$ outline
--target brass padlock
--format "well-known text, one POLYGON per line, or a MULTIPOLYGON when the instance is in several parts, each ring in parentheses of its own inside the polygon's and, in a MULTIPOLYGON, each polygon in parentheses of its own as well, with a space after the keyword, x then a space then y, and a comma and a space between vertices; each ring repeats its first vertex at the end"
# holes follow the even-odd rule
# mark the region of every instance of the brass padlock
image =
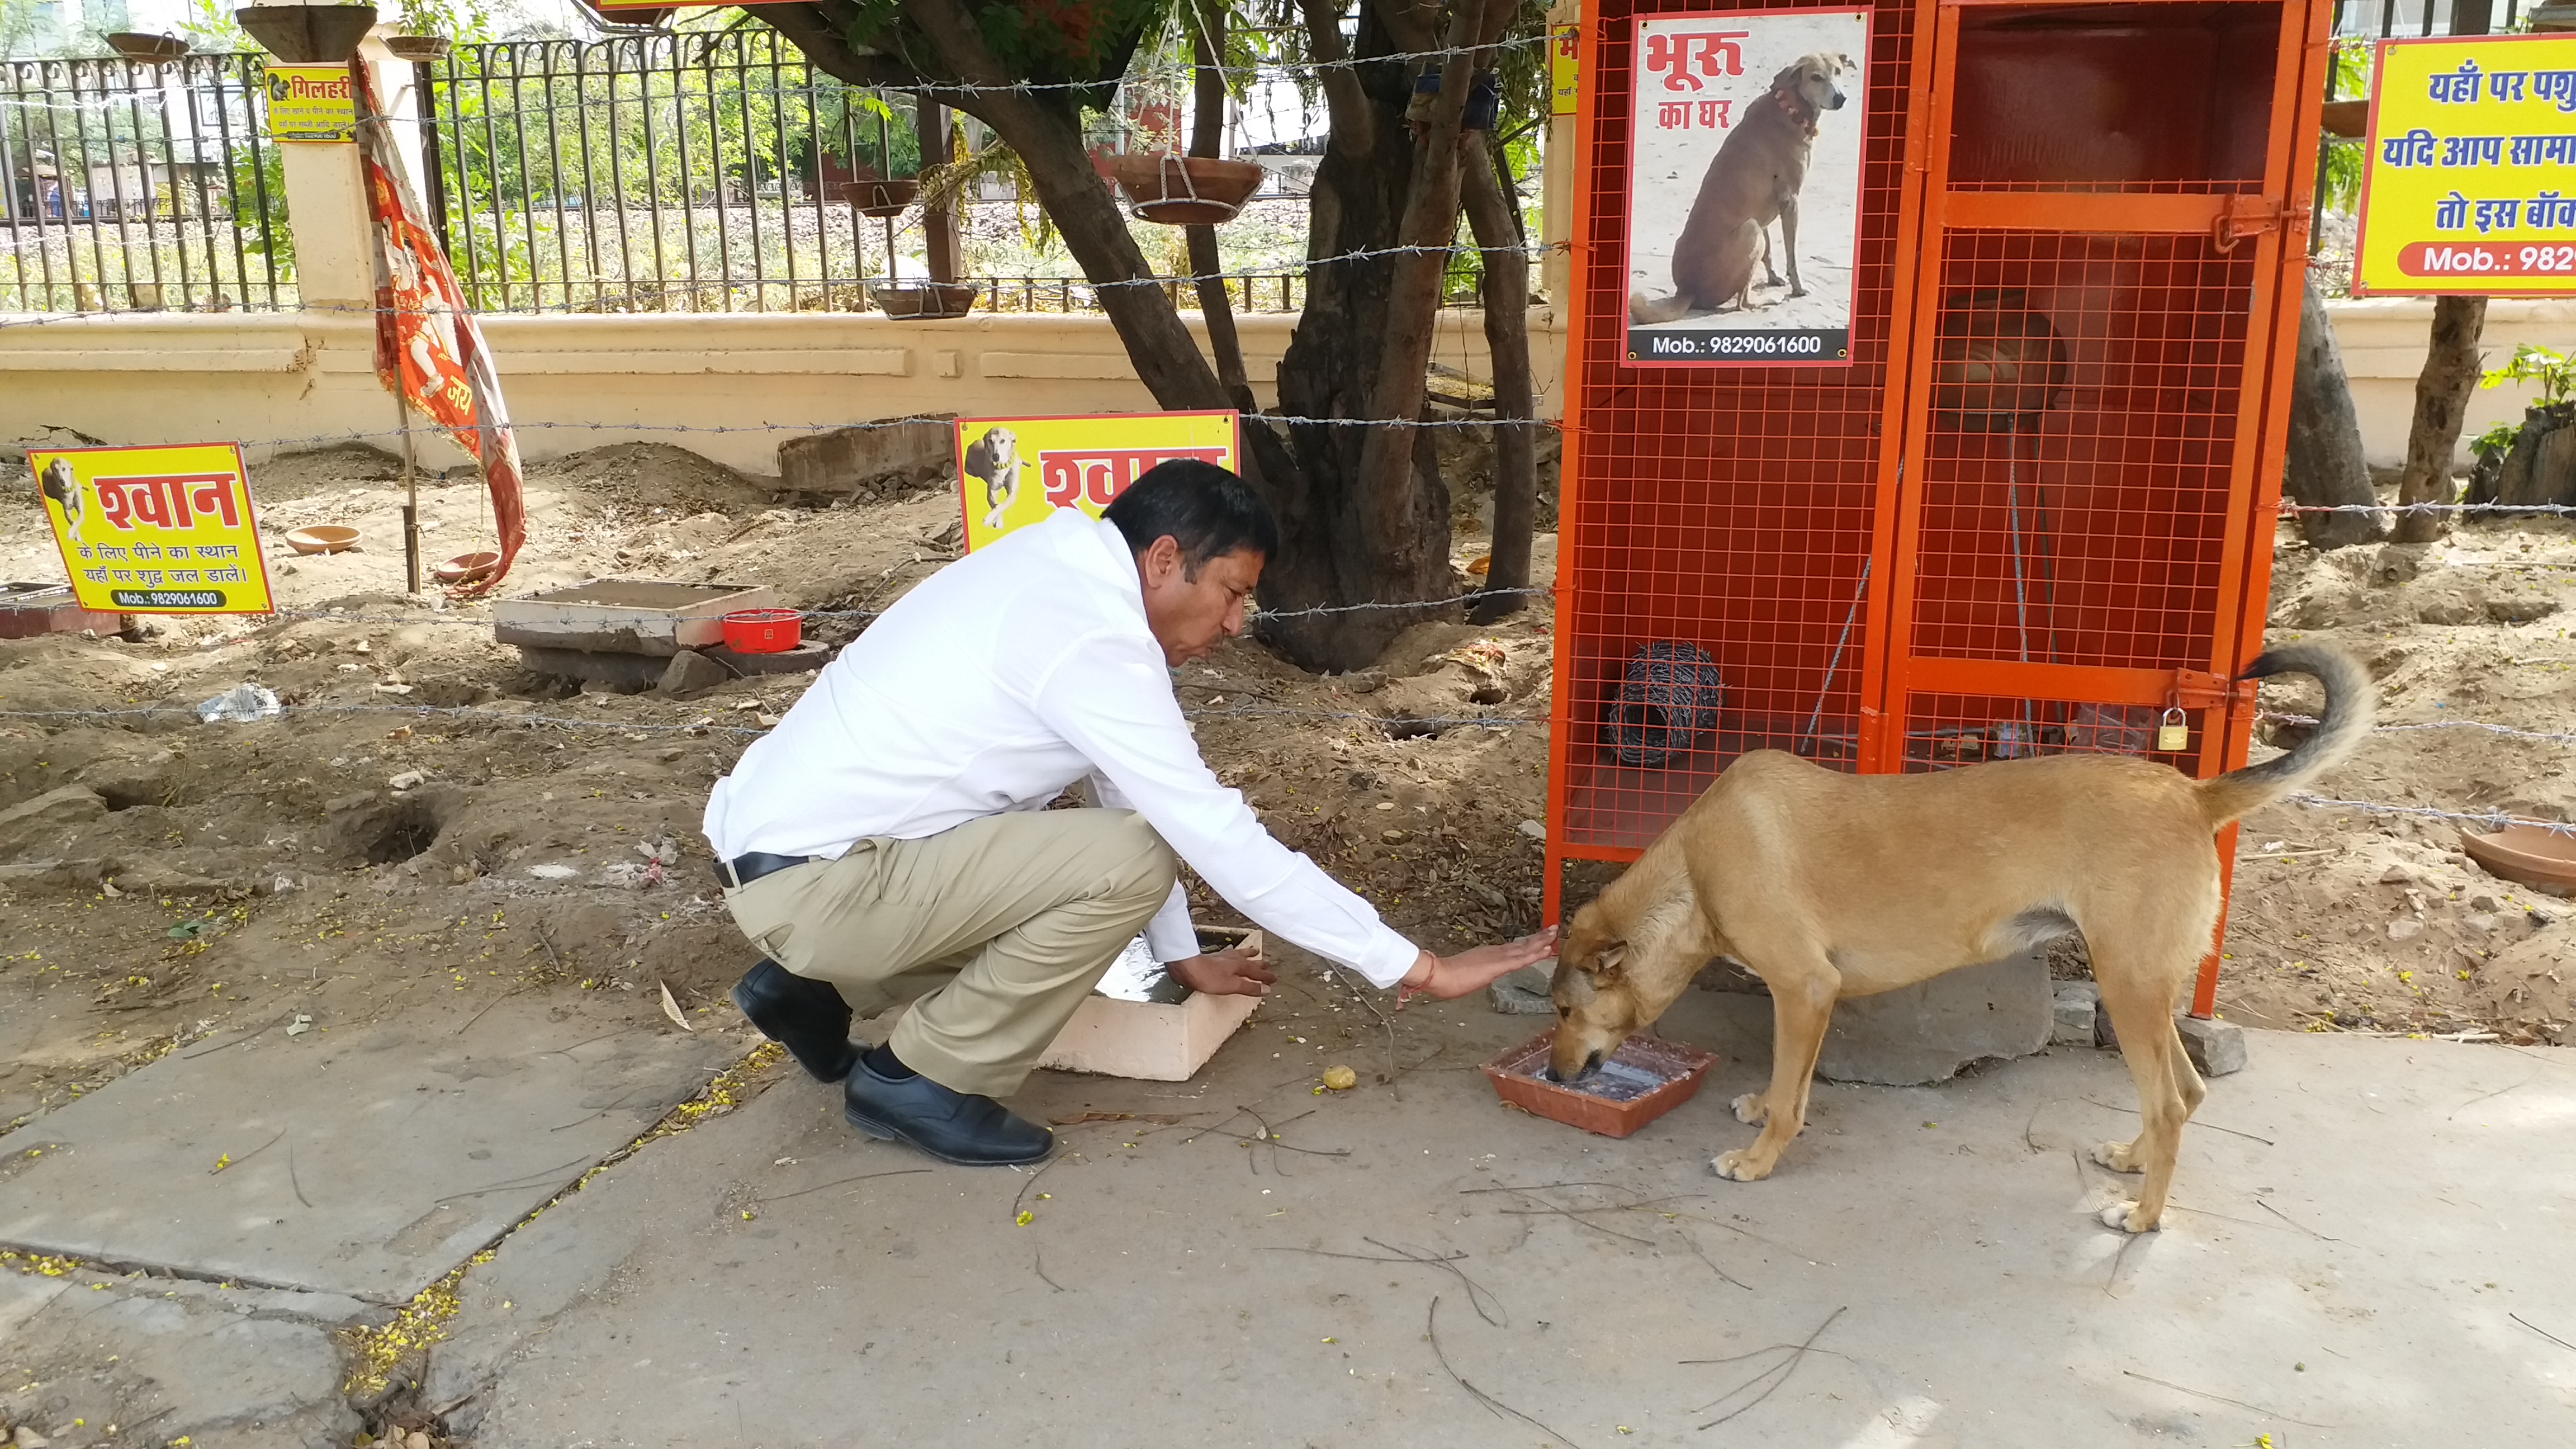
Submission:
POLYGON ((2189 727, 2184 711, 2179 707, 2172 707, 2165 711, 2157 731, 2155 747, 2157 752, 2171 753, 2187 750, 2189 743, 2189 727))

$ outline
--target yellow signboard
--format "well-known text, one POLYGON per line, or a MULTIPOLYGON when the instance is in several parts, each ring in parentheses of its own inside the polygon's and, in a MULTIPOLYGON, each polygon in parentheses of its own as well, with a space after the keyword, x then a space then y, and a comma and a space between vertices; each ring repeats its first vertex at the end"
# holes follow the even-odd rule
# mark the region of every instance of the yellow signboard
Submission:
POLYGON ((1551 27, 1550 64, 1553 115, 1569 116, 1577 114, 1579 67, 1579 25, 1561 24, 1551 27))
POLYGON ((1065 417, 960 419, 955 425, 966 547, 970 550, 1066 508, 1078 508, 1095 518, 1145 471, 1167 460, 1194 459, 1235 469, 1239 453, 1239 417, 1233 410, 1065 417))
POLYGON ((266 68, 267 106, 270 137, 279 142, 349 143, 355 140, 356 104, 349 65, 270 64, 266 68))
POLYGON ((36 450, 28 458, 78 601, 86 609, 133 613, 268 613, 273 606, 240 450, 233 444, 36 450))
POLYGON ((2533 296, 2576 294, 2576 34, 2383 41, 2378 56, 2352 288, 2354 296, 2459 294, 2533 296))

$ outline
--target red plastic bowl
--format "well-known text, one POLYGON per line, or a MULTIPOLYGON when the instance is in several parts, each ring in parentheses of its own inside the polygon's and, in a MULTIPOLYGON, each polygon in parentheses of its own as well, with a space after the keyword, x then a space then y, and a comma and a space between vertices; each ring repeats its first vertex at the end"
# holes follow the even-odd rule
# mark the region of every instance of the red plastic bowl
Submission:
POLYGON ((786 652, 795 649, 801 641, 801 612, 787 609, 750 609, 730 612, 722 616, 720 623, 724 645, 731 650, 745 654, 786 652))

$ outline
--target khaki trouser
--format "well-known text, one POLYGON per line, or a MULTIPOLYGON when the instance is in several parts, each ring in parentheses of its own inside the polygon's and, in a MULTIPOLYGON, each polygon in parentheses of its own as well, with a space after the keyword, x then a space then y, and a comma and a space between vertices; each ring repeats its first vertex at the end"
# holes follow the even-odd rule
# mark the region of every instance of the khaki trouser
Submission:
POLYGON ((840 858, 783 869, 725 893, 725 901, 747 938, 788 971, 832 983, 860 1017, 912 1001, 888 1042, 904 1064, 954 1091, 998 1097, 1015 1091, 1111 963, 1166 900, 1177 873, 1175 854, 1140 816, 1128 811, 1087 808, 1004 814, 976 820, 920 840, 862 839, 840 858))

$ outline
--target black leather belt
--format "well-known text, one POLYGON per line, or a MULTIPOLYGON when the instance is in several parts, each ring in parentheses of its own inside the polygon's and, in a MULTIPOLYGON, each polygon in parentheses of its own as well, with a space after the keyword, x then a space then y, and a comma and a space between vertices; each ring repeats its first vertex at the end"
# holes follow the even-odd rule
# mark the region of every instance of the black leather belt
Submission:
POLYGON ((715 870, 720 883, 730 888, 739 888, 767 875, 807 863, 820 857, 751 852, 717 863, 715 870))

